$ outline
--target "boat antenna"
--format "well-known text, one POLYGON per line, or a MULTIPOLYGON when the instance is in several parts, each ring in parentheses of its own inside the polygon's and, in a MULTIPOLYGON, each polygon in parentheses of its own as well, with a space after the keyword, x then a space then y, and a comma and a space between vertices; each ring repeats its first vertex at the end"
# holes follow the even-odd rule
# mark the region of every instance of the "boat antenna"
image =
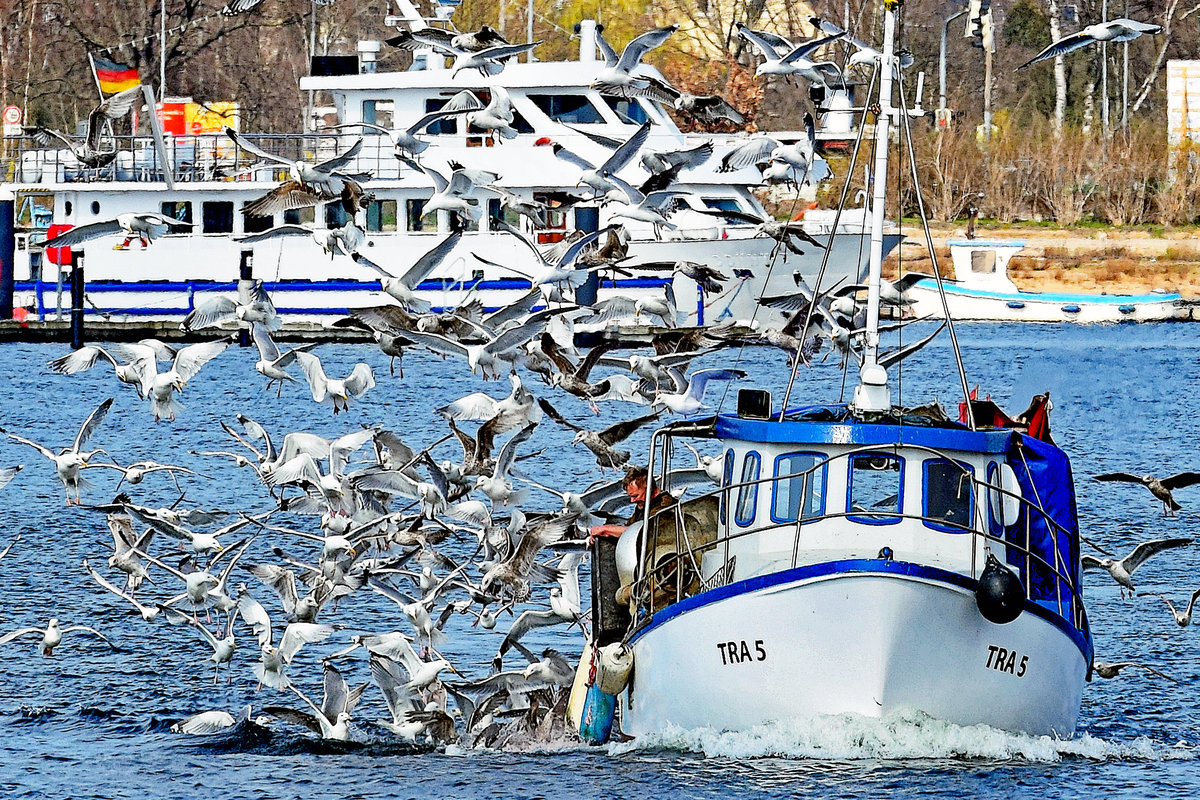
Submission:
MULTIPOLYGON (((976 430, 976 424, 972 410, 969 386, 953 319, 950 313, 942 276, 928 221, 924 202, 919 183, 909 116, 906 111, 900 115, 902 132, 905 138, 909 164, 914 185, 918 211, 938 289, 938 293, 951 342, 967 412, 965 421, 970 430, 976 430)), ((902 108, 907 110, 903 78, 899 80, 899 94, 902 108)))
POLYGON ((855 388, 852 407, 861 412, 888 412, 891 408, 891 400, 886 369, 878 363, 880 287, 883 256, 883 232, 886 197, 886 186, 891 117, 896 110, 891 103, 893 72, 897 67, 894 53, 896 18, 900 0, 885 0, 883 45, 880 58, 878 108, 875 127, 875 149, 871 191, 872 198, 865 342, 859 385, 855 388))

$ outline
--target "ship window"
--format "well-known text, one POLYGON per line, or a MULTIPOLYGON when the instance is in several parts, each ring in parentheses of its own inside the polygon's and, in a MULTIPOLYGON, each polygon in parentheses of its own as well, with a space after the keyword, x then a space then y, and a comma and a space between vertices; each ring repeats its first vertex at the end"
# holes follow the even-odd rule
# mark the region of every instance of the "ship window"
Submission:
POLYGON ((312 225, 315 221, 315 208, 310 206, 303 208, 285 210, 283 214, 283 223, 291 225, 312 225))
POLYGON ((234 206, 232 201, 207 201, 202 203, 202 233, 233 233, 234 206))
POLYGON ((973 507, 973 471, 969 465, 944 459, 924 460, 923 503, 922 515, 927 527, 956 531, 971 527, 973 507), (945 526, 937 525, 944 521, 945 526))
POLYGON ((379 100, 374 99, 362 101, 362 122, 376 124, 382 127, 391 129, 393 123, 393 116, 394 102, 387 100, 379 100))
POLYGON ((605 101, 613 112, 617 115, 622 122, 639 125, 644 123, 649 119, 646 111, 635 99, 630 99, 605 96, 605 101))
POLYGON ((100 212, 100 203, 97 201, 93 201, 91 204, 91 211, 93 215, 98 215, 100 212))
MULTIPOLYGON (((437 120, 426 126, 424 132, 431 135, 454 134, 458 131, 458 116, 452 116, 437 120)), ((447 104, 449 98, 430 98, 425 101, 425 109, 426 113, 437 111, 447 104)))
MULTIPOLYGON (((736 198, 728 197, 720 198, 710 197, 706 197, 701 199, 705 207, 712 210, 745 213, 741 205, 736 198)), ((745 225, 754 224, 743 218, 732 216, 726 216, 722 218, 726 224, 735 225, 745 225)))
POLYGON ((895 455, 866 453, 854 456, 850 459, 850 472, 847 509, 852 520, 873 524, 891 524, 899 521, 899 512, 902 507, 901 493, 903 482, 903 460, 895 455))
POLYGON ((187 223, 193 223, 192 209, 192 205, 190 201, 169 201, 160 203, 160 213, 165 217, 187 223))
POLYGON ((273 215, 262 216, 245 214, 245 206, 250 203, 243 203, 243 209, 242 213, 243 221, 243 231, 248 234, 258 233, 271 229, 273 222, 273 215))
POLYGON ((398 230, 397 219, 397 202, 393 200, 377 200, 369 202, 366 212, 367 232, 394 232, 398 230))
POLYGON ((761 459, 758 453, 750 452, 745 455, 742 465, 740 481, 741 485, 738 490, 735 514, 735 519, 739 527, 747 527, 753 523, 756 509, 760 463, 761 459))
POLYGON ((423 199, 408 199, 406 203, 406 229, 414 232, 437 231, 437 212, 423 213, 427 201, 423 199))
POLYGON ((1000 484, 999 470, 997 462, 989 462, 987 470, 987 478, 988 488, 986 492, 988 499, 988 521, 990 534, 994 536, 1001 536, 1005 530, 1002 518, 1003 510, 1001 502, 1003 496, 998 488, 1000 484))
POLYGON ((339 228, 345 225, 349 218, 345 210, 342 206, 340 202, 331 202, 324 205, 324 216, 326 227, 331 229, 335 228, 339 228))
POLYGON ((573 94, 532 94, 528 96, 536 106, 552 120, 559 123, 582 124, 601 124, 605 121, 598 110, 586 96, 573 94))
MULTIPOLYGON (((734 457, 732 449, 725 451, 723 462, 723 470, 722 487, 728 487, 732 482, 734 457)), ((719 511, 721 518, 727 526, 729 522, 726 516, 726 503, 728 490, 721 492, 720 503, 721 507, 719 511)))
POLYGON ((793 453, 779 456, 775 461, 775 478, 773 494, 772 520, 776 522, 788 522, 820 516, 824 513, 825 480, 826 476, 825 455, 818 453, 793 453))
POLYGON ((71 201, 65 201, 64 206, 64 214, 68 217, 72 214, 73 206, 71 201))
POLYGON ((970 271, 975 274, 992 274, 996 272, 996 252, 993 250, 974 250, 971 252, 970 271))

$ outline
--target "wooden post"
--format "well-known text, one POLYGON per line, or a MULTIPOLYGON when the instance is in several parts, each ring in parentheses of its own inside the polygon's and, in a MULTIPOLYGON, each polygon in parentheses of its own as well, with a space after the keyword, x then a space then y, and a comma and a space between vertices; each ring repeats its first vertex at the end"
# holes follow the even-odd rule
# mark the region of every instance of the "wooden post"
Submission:
MULTIPOLYGON (((241 250, 240 259, 238 293, 240 297, 250 297, 253 286, 253 250, 241 250)), ((239 332, 239 347, 249 347, 251 343, 250 328, 242 328, 239 332)))
MULTIPOLYGON (((599 284, 599 271, 592 271, 585 282, 575 290, 575 302, 579 305, 589 306, 596 303, 599 284)), ((575 223, 577 229, 586 233, 591 233, 599 230, 599 207, 585 207, 575 206, 575 223)))
POLYGON ((84 346, 84 297, 85 293, 84 252, 74 252, 72 261, 71 284, 71 301, 70 324, 72 348, 77 350, 84 346))

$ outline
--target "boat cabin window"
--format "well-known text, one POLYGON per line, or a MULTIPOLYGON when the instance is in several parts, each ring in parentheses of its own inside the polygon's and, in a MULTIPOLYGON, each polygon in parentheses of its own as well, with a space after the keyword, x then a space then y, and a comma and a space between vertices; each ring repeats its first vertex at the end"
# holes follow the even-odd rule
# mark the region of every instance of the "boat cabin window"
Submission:
POLYGON ((850 460, 849 472, 848 505, 849 519, 870 524, 892 524, 900 521, 898 514, 902 507, 903 459, 893 455, 865 453, 853 456, 850 460))
POLYGON ((416 232, 433 232, 437 230, 437 211, 427 214, 424 213, 425 199, 407 199, 406 204, 406 230, 416 232))
POLYGON ((775 480, 773 486, 773 501, 771 517, 774 522, 789 522, 816 517, 824 513, 825 480, 826 476, 825 455, 818 453, 792 453, 779 456, 775 461, 775 480))
POLYGON ((190 201, 168 201, 160 203, 160 213, 165 217, 183 222, 189 223, 193 223, 192 209, 192 205, 190 201))
POLYGON ((348 215, 339 201, 324 204, 324 216, 326 227, 331 229, 342 227, 348 220, 348 215))
POLYGON ((622 122, 629 124, 641 125, 648 120, 648 115, 645 109, 634 99, 605 96, 605 101, 622 122))
POLYGON ((366 212, 367 232, 394 232, 398 230, 397 209, 397 200, 374 200, 369 203, 366 212))
POLYGON ((757 482, 759 475, 761 459, 758 453, 750 452, 745 455, 743 460, 740 481, 741 485, 738 490, 735 512, 735 520, 739 527, 747 527, 754 522, 759 484, 757 482))
POLYGON ((202 233, 233 233, 234 224, 234 204, 230 201, 204 201, 202 205, 202 233))
POLYGON ((923 463, 923 506, 922 513, 927 527, 956 531, 970 527, 973 513, 973 471, 969 465, 944 459, 929 459, 923 463), (937 525, 940 520, 945 526, 937 525))
POLYGON ((243 202, 242 208, 243 232, 249 234, 264 232, 272 227, 273 221, 273 215, 268 215, 264 216, 247 214, 244 207, 254 201, 243 202))
POLYGON ((972 274, 992 274, 996 272, 996 252, 993 250, 973 250, 971 253, 970 269, 972 274))
POLYGON ((580 124, 601 124, 606 122, 599 111, 591 102, 587 96, 571 94, 530 94, 529 98, 538 108, 552 120, 559 123, 580 124))
POLYGON ((93 201, 91 204, 91 210, 93 215, 99 215, 101 207, 99 201, 93 201))
POLYGON ((284 210, 283 219, 284 224, 295 225, 312 225, 315 221, 315 208, 310 206, 305 208, 284 210))
MULTIPOLYGON (((455 134, 458 130, 458 115, 437 120, 426 126, 424 132, 430 135, 455 134)), ((448 103, 449 98, 430 98, 425 100, 425 109, 426 113, 439 110, 448 103)))
POLYGON ((362 101, 362 122, 376 124, 389 129, 393 127, 393 121, 394 101, 371 99, 362 101))
MULTIPOLYGON (((722 486, 727 487, 732 483, 734 460, 733 451, 730 449, 725 452, 723 463, 723 473, 722 486)), ((719 513, 722 521, 728 526, 729 522, 726 513, 728 506, 727 500, 728 490, 721 492, 719 513)))
MULTIPOLYGON (((707 209, 721 211, 738 212, 745 213, 740 203, 736 198, 728 197, 704 197, 700 199, 707 209)), ((726 224, 739 225, 745 225, 750 224, 747 220, 731 216, 723 217, 726 224)))

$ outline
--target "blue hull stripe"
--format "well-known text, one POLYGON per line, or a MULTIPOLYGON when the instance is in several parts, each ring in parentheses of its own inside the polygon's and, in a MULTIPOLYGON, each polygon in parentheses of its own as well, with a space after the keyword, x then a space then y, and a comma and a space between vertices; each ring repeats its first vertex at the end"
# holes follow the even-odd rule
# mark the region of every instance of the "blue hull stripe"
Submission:
MULTIPOLYGON (((816 578, 861 574, 878 574, 904 576, 955 586, 974 592, 977 584, 976 580, 960 574, 919 564, 878 559, 852 559, 803 566, 742 580, 695 595, 658 612, 633 633, 628 641, 633 642, 672 619, 693 610, 741 595, 748 594, 779 585, 816 578)), ((1083 633, 1057 614, 1026 599, 1024 610, 1052 624, 1068 636, 1081 652, 1090 668, 1093 652, 1090 635, 1083 633)))

